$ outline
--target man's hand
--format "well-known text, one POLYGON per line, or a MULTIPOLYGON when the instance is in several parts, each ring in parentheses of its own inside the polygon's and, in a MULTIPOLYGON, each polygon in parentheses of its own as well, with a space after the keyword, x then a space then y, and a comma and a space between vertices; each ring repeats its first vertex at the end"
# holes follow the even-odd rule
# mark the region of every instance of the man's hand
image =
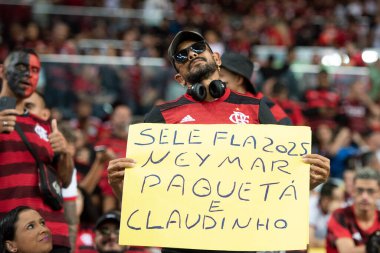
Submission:
POLYGON ((96 152, 96 156, 95 158, 99 163, 103 164, 111 160, 116 158, 116 154, 109 148, 107 148, 103 151, 96 152))
POLYGON ((62 133, 59 130, 57 126, 57 122, 56 119, 53 119, 51 123, 52 131, 49 135, 48 138, 54 153, 58 153, 65 154, 68 152, 68 145, 66 140, 62 133))
POLYGON ((310 164, 310 190, 313 189, 320 184, 326 182, 330 174, 330 160, 327 158, 323 156, 316 154, 308 154, 303 157, 304 162, 310 164))
POLYGON ((123 187, 124 173, 126 168, 132 168, 134 167, 136 163, 133 159, 129 158, 119 158, 110 161, 107 169, 108 177, 108 181, 118 199, 122 201, 122 191, 123 187))
POLYGON ((17 111, 14 109, 6 109, 2 111, 0 111, 0 132, 3 133, 8 133, 12 132, 15 128, 17 111))

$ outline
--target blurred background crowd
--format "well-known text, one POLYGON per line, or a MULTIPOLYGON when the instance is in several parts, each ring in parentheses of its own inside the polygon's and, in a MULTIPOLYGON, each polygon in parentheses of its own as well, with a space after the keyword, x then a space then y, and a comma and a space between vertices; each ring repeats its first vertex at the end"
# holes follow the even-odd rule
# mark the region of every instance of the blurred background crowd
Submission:
MULTIPOLYGON (((0 0, 0 63, 11 50, 21 47, 34 48, 41 56, 42 66, 38 88, 44 95, 46 102, 72 146, 77 172, 79 196, 82 205, 78 212, 81 227, 78 238, 88 230, 102 213, 119 208, 119 204, 108 185, 105 169, 110 158, 125 156, 129 124, 141 121, 143 116, 154 104, 175 98, 186 91, 172 79, 175 72, 167 58, 167 48, 174 34, 180 30, 195 30, 203 34, 213 50, 221 54, 228 51, 237 52, 249 57, 256 67, 251 79, 258 89, 278 103, 288 114, 295 125, 310 125, 313 130, 313 153, 319 153, 331 159, 331 180, 341 191, 341 195, 333 195, 333 190, 316 191, 311 194, 311 214, 322 208, 323 215, 343 203, 350 203, 352 180, 356 167, 368 166, 380 170, 380 2, 373 0, 284 0, 280 1, 268 0, 245 1, 241 0, 176 0, 0 0), (326 192, 329 201, 321 200, 326 192)), ((318 241, 313 233, 311 240, 315 247, 323 247, 323 242, 318 241)), ((91 243, 84 236, 80 244, 91 243)))

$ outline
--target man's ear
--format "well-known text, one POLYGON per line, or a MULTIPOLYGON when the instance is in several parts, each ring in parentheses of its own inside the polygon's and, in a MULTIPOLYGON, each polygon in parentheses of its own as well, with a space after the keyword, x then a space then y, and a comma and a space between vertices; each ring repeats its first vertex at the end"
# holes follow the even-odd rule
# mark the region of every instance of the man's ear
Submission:
POLYGON ((7 240, 6 239, 5 244, 7 251, 12 252, 17 252, 17 247, 15 242, 13 241, 7 240))
POLYGON ((181 86, 185 87, 186 83, 186 82, 183 77, 179 74, 177 73, 174 77, 174 78, 181 86))
POLYGON ((214 52, 212 55, 214 60, 219 67, 222 63, 220 55, 218 52, 214 52))
POLYGON ((51 111, 49 109, 45 108, 43 109, 42 110, 41 115, 44 120, 48 120, 51 116, 51 111))
POLYGON ((245 81, 244 77, 243 77, 240 75, 236 75, 237 79, 236 77, 237 81, 237 84, 241 85, 242 86, 243 86, 245 81))

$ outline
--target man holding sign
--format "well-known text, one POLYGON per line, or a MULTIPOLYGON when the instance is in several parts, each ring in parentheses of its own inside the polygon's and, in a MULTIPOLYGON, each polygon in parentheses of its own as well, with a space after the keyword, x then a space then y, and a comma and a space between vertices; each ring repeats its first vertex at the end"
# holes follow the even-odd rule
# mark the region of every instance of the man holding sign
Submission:
MULTIPOLYGON (((145 122, 156 123, 181 124, 275 124, 276 122, 269 109, 262 100, 247 96, 235 93, 226 87, 225 83, 219 80, 219 76, 221 61, 220 56, 217 52, 213 52, 203 37, 198 33, 190 31, 182 31, 177 34, 170 45, 168 53, 174 67, 178 72, 174 77, 179 83, 187 88, 186 94, 175 100, 153 108, 151 112, 145 116, 145 122)), ((323 182, 328 178, 330 168, 329 159, 316 154, 307 154, 302 157, 305 163, 311 164, 310 181, 310 187, 311 189, 323 182)), ((108 172, 109 182, 117 196, 121 199, 124 175, 124 169, 134 167, 136 162, 132 159, 128 158, 121 158, 110 161, 108 168, 108 172)), ((190 251, 187 249, 164 249, 173 252, 185 252, 190 251)))

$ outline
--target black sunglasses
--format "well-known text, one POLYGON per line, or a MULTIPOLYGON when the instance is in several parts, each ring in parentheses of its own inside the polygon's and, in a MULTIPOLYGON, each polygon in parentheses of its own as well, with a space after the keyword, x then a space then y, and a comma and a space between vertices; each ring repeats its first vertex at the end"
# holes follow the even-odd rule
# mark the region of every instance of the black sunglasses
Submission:
POLYGON ((197 42, 186 48, 179 51, 172 56, 175 61, 182 64, 187 63, 189 50, 193 51, 193 52, 198 54, 203 53, 206 49, 207 45, 205 41, 199 41, 201 42, 197 42))

